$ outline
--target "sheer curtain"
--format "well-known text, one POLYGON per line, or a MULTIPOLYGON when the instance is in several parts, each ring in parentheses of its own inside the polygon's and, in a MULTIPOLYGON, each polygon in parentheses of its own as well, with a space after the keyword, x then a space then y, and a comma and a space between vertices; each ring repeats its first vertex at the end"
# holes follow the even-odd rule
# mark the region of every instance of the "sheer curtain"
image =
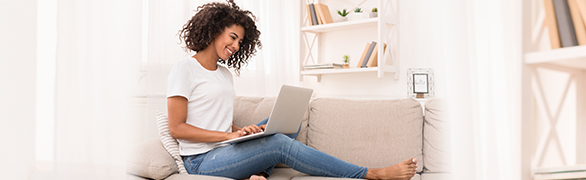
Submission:
POLYGON ((128 93, 129 77, 139 62, 141 53, 141 34, 140 27, 141 1, 95 0, 78 1, 74 0, 57 0, 57 42, 55 108, 55 128, 54 179, 124 179, 125 170, 125 122, 127 118, 126 97, 128 93))
POLYGON ((237 95, 252 96, 277 96, 281 84, 297 85, 299 82, 299 63, 300 55, 298 54, 300 46, 300 2, 293 0, 282 1, 266 0, 256 0, 254 1, 242 0, 237 2, 244 9, 252 11, 258 19, 257 26, 261 32, 261 40, 263 47, 251 61, 247 68, 243 69, 240 76, 235 78, 235 86, 237 95))
POLYGON ((476 0, 474 1, 453 1, 446 8, 446 18, 450 18, 449 27, 444 28, 449 36, 445 38, 448 45, 446 53, 446 58, 450 59, 447 68, 452 69, 449 74, 451 80, 450 89, 450 116, 452 120, 452 179, 521 179, 520 134, 521 111, 520 107, 521 47, 521 2, 501 0, 491 1, 476 0))

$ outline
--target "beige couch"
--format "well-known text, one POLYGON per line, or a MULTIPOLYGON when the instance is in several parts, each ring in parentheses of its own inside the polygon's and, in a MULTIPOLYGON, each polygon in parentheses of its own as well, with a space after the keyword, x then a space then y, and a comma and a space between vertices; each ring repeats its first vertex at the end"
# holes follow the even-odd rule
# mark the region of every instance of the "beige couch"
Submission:
MULTIPOLYGON (((318 98, 311 101, 309 110, 303 121, 302 128, 297 140, 309 146, 349 162, 362 166, 374 168, 389 166, 412 157, 419 159, 418 173, 411 179, 436 180, 450 179, 448 157, 448 126, 442 115, 442 106, 439 100, 426 100, 424 111, 419 101, 411 99, 362 99, 318 98)), ((139 144, 129 153, 127 163, 128 179, 165 179, 170 180, 229 179, 227 178, 181 174, 177 173, 177 166, 158 138, 139 144)), ((234 120, 236 125, 241 126, 254 124, 269 116, 275 98, 237 97, 235 104, 234 120)), ((340 179, 309 176, 280 164, 273 172, 268 180, 285 180, 340 179)))

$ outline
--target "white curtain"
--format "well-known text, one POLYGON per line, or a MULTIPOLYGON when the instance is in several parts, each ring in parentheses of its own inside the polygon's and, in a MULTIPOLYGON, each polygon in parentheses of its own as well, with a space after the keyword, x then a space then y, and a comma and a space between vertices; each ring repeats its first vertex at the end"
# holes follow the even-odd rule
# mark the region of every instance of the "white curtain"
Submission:
POLYGON ((453 179, 521 179, 520 134, 521 60, 521 2, 501 0, 491 1, 476 0, 454 2, 446 7, 446 18, 451 18, 450 22, 445 29, 448 35, 445 42, 449 45, 447 49, 448 64, 450 84, 450 119, 452 119, 452 175, 453 179))
POLYGON ((121 179, 125 177, 125 128, 128 112, 126 106, 131 73, 137 71, 140 62, 141 48, 141 5, 141 1, 97 0, 58 0, 57 31, 57 50, 55 109, 56 110, 55 129, 54 179, 121 179))
POLYGON ((299 1, 291 0, 284 1, 264 0, 258 0, 252 1, 246 0, 236 1, 243 9, 250 10, 258 18, 257 26, 261 33, 261 40, 263 48, 258 51, 256 56, 252 58, 248 67, 241 70, 241 76, 235 78, 235 86, 237 95, 250 96, 276 96, 282 84, 298 85, 299 81, 299 63, 300 55, 298 54, 300 46, 300 14, 299 7, 301 6, 299 1))

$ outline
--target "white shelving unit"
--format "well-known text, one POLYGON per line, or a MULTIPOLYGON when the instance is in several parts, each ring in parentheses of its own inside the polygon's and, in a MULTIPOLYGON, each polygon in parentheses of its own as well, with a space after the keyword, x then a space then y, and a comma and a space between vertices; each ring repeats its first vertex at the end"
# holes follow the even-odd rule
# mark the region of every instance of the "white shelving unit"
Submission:
POLYGON ((531 65, 544 65, 549 64, 568 68, 580 70, 586 70, 586 46, 576 46, 572 47, 569 47, 545 51, 534 52, 526 53, 525 58, 525 63, 531 65))
MULTIPOLYGON (((322 25, 306 26, 308 18, 307 13, 303 11, 306 3, 314 3, 318 1, 308 1, 306 0, 302 7, 302 26, 301 30, 302 36, 302 40, 305 39, 304 46, 307 50, 301 56, 302 58, 300 62, 301 68, 301 76, 316 76, 319 83, 322 75, 333 74, 340 74, 364 72, 376 72, 379 78, 384 77, 384 72, 389 72, 394 73, 394 79, 399 79, 399 29, 398 27, 399 23, 398 0, 378 0, 378 18, 371 18, 360 20, 337 22, 322 25), (378 67, 364 68, 337 69, 311 70, 304 71, 303 66, 310 63, 309 58, 313 60, 311 63, 331 63, 329 62, 323 62, 316 58, 311 52, 315 49, 320 54, 320 50, 315 45, 316 38, 319 38, 321 34, 330 32, 343 31, 356 28, 366 28, 377 28, 377 42, 383 42, 387 44, 387 48, 382 55, 379 53, 378 60, 378 67), (308 40, 308 33, 315 34, 313 40, 308 40)), ((383 46, 378 46, 378 51, 383 53, 383 46)), ((332 16, 337 16, 332 9, 330 9, 332 16)), ((347 1, 340 1, 336 3, 347 3, 347 1)), ((368 0, 364 0, 358 4, 363 3, 368 0)))
POLYGON ((533 179, 537 180, 546 179, 581 179, 586 178, 586 45, 547 50, 541 50, 544 44, 549 44, 546 28, 543 23, 545 17, 543 5, 543 1, 523 0, 522 20, 523 44, 522 90, 522 163, 522 180, 533 179), (567 152, 576 152, 570 156, 575 157, 575 164, 570 164, 566 158, 570 154, 564 154, 560 140, 568 140, 559 137, 560 128, 556 128, 561 119, 560 114, 565 109, 563 101, 567 101, 571 88, 575 88, 575 104, 567 104, 576 110, 575 129, 569 129, 570 133, 575 131, 575 143, 575 149, 567 152), (558 103, 556 107, 552 107, 546 99, 547 95, 544 90, 552 85, 542 79, 537 69, 547 69, 561 73, 568 74, 568 79, 559 79, 566 84, 561 95, 554 95, 562 99, 552 99, 558 103), (548 153, 553 150, 557 151, 561 165, 555 166, 543 163, 548 153), (546 123, 545 127, 537 127, 538 121, 546 123), (538 103, 543 104, 538 107, 538 103))
POLYGON ((336 31, 343 29, 347 30, 347 29, 367 27, 369 26, 373 27, 377 26, 378 18, 368 18, 370 19, 365 19, 357 21, 350 21, 338 22, 321 25, 310 26, 302 27, 301 30, 302 32, 317 33, 324 33, 336 31))
MULTIPOLYGON (((559 141, 560 139, 557 134, 556 125, 559 120, 559 112, 563 105, 561 103, 555 110, 549 107, 549 113, 555 113, 548 118, 549 123, 549 129, 545 138, 538 139, 537 149, 531 160, 531 174, 535 180, 556 179, 577 179, 586 178, 586 46, 577 46, 551 50, 526 53, 524 57, 524 64, 531 68, 543 68, 570 73, 570 82, 575 80, 577 97, 575 106, 577 111, 576 118, 576 161, 577 165, 568 165, 556 167, 540 167, 540 163, 543 159, 547 148, 547 144, 555 140, 559 141)), ((534 93, 535 97, 544 95, 533 91, 529 88, 525 88, 524 93, 534 93)), ((522 80, 530 84, 531 79, 534 75, 531 73, 522 80)), ((569 86, 568 85, 561 98, 566 98, 569 86)), ((525 111, 536 111, 528 107, 524 107, 525 111)), ((531 135, 526 135, 522 138, 531 138, 531 135)), ((527 104, 523 103, 524 106, 532 106, 532 104, 527 104)), ((526 118, 527 121, 535 121, 530 118, 526 118)))
POLYGON ((535 179, 539 180, 564 179, 575 179, 582 178, 586 177, 586 165, 576 165, 572 166, 568 166, 552 168, 538 168, 534 169, 535 179))

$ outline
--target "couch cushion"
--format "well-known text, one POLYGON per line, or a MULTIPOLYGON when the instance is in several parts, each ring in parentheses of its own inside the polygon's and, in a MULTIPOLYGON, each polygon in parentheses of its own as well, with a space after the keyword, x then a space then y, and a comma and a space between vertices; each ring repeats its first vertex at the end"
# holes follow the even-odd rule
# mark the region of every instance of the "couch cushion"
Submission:
MULTIPOLYGON (((268 179, 269 180, 291 180, 293 177, 303 175, 307 175, 302 173, 301 173, 290 168, 274 168, 272 172, 268 179)), ((219 180, 231 180, 230 178, 218 177, 211 176, 195 175, 174 174, 170 176, 165 180, 219 180)))
POLYGON ((450 180, 452 179, 451 174, 447 173, 422 173, 421 176, 421 180, 450 180))
MULTIPOLYGON (((352 180, 352 178, 338 178, 326 177, 322 177, 310 176, 307 175, 303 176, 298 176, 293 178, 292 180, 352 180)), ((419 174, 415 174, 410 180, 421 180, 420 176, 419 174)))
POLYGON ((423 111, 419 102, 411 99, 389 100, 357 100, 334 98, 321 98, 311 101, 307 138, 307 142, 309 146, 354 164, 371 168, 379 168, 393 165, 413 157, 419 159, 418 171, 421 171, 423 111))
POLYGON ((147 178, 141 177, 136 175, 127 173, 126 176, 126 180, 150 180, 147 178))
POLYGON ((126 167, 127 173, 133 174, 138 176, 145 177, 153 179, 162 179, 166 177, 175 172, 177 172, 178 168, 174 160, 163 146, 159 138, 154 138, 141 143, 130 149, 127 154, 127 158, 126 167))
POLYGON ((211 176, 199 175, 185 174, 174 174, 165 179, 166 180, 234 180, 230 178, 211 176))
POLYGON ((356 180, 358 179, 352 178, 340 178, 330 177, 326 177, 312 176, 307 175, 303 176, 297 176, 291 179, 294 180, 356 180))
POLYGON ((426 102, 425 106, 424 129, 423 137, 424 139, 423 146, 424 164, 425 172, 450 172, 450 165, 449 161, 450 155, 449 150, 450 146, 449 135, 449 125, 445 116, 445 103, 440 99, 433 99, 426 102))
POLYGON ((306 175, 306 174, 299 172, 291 168, 275 168, 271 173, 271 175, 266 179, 271 180, 290 180, 294 177, 297 176, 306 175))
MULTIPOLYGON (((240 127, 255 124, 269 117, 277 97, 269 97, 265 98, 261 97, 247 97, 239 96, 235 98, 234 109, 234 124, 240 127)), ((308 113, 306 112, 303 119, 302 123, 302 127, 297 139, 299 141, 306 144, 307 126, 307 121, 308 113)))

